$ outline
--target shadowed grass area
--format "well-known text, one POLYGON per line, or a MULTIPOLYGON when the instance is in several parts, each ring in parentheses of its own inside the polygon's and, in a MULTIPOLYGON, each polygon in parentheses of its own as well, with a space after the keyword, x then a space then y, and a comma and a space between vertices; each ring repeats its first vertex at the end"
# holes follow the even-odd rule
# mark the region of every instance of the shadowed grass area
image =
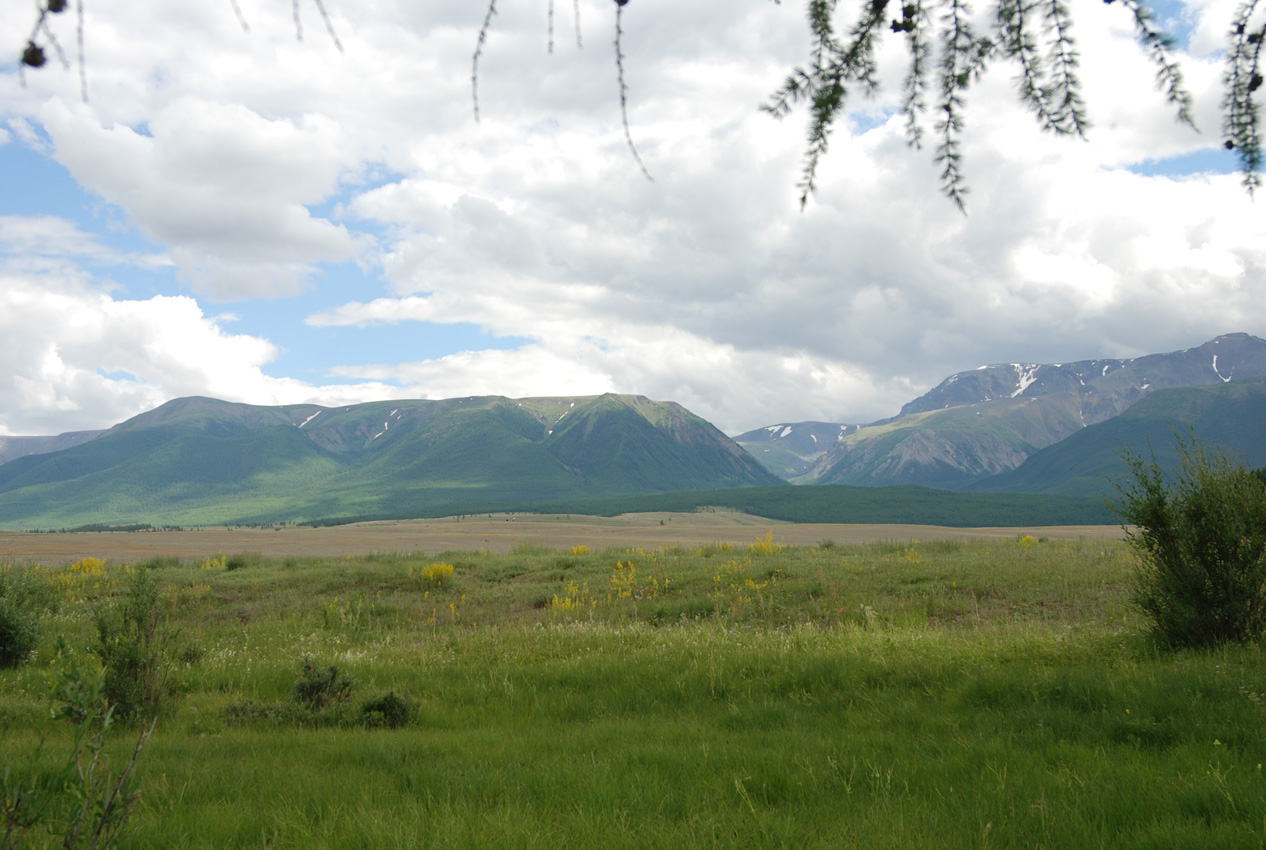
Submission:
MULTIPOLYGON (((1266 838, 1266 670, 1259 645, 1234 645, 1203 653, 1162 654, 1148 645, 1127 602, 1131 557, 1124 544, 1044 541, 785 547, 767 536, 746 546, 596 552, 525 545, 508 554, 374 555, 352 559, 241 559, 242 564, 169 562, 157 570, 169 604, 179 696, 137 767, 144 796, 121 847, 1068 847, 1260 847, 1266 838), (346 705, 321 716, 230 715, 230 704, 288 705, 304 658, 336 667, 356 683, 346 705), (402 729, 365 728, 360 706, 387 691, 403 695, 412 710, 402 729), (439 587, 424 574, 436 562, 454 567, 439 587)), ((30 569, 61 594, 44 615, 44 642, 30 664, 0 674, 0 753, 15 761, 47 733, 50 753, 63 733, 42 719, 42 674, 58 632, 82 648, 93 641, 87 611, 116 591, 111 564, 77 584, 69 567, 30 569)))

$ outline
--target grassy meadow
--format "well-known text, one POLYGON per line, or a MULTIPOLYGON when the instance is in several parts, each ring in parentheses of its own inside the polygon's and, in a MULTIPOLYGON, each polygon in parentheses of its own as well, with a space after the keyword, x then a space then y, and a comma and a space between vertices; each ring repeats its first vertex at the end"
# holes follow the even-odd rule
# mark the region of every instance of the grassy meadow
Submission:
MULTIPOLYGON (((789 546, 755 528, 749 543, 607 549, 520 544, 507 552, 379 553, 353 557, 272 557, 247 552, 203 559, 160 557, 142 563, 9 564, 44 609, 41 643, 29 663, 0 673, 0 760, 21 770, 44 737, 44 760, 55 760, 68 731, 49 720, 46 678, 59 637, 85 660, 96 642, 94 610, 119 603, 134 570, 148 568, 160 584, 170 662, 166 710, 136 769, 143 797, 118 846, 180 848, 292 847, 299 848, 516 847, 1248 848, 1266 846, 1266 667, 1260 645, 1234 645, 1210 652, 1168 653, 1150 646, 1129 603, 1133 555, 1122 541, 1014 538, 789 546), (330 700, 305 700, 315 687, 330 700)), ((111 739, 112 766, 127 761, 136 733, 123 728, 111 739)))

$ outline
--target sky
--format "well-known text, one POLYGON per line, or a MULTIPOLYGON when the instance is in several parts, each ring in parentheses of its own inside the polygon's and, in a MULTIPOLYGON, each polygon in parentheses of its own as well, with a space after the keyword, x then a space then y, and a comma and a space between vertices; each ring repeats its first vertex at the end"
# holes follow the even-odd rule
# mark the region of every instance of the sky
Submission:
MULTIPOLYGON (((808 116, 801 110, 780 121, 759 109, 810 47, 803 0, 630 0, 621 14, 629 128, 647 175, 630 154, 622 123, 613 42, 617 7, 608 0, 554 0, 552 52, 548 0, 501 0, 479 60, 477 121, 472 96, 472 58, 486 6, 476 1, 325 0, 337 44, 311 0, 298 2, 300 32, 286 0, 193 0, 155 5, 87 0, 84 32, 86 101, 81 90, 73 10, 50 21, 71 63, 16 73, 22 39, 12 37, 0 84, 0 435, 40 435, 107 427, 178 396, 201 395, 256 404, 342 404, 379 399, 632 393, 679 403, 731 434, 786 421, 862 423, 889 416, 952 373, 996 362, 1063 362, 1179 350, 1234 331, 1266 336, 1266 198, 1249 199, 1221 142, 1222 45, 1236 0, 1167 1, 1158 11, 1179 40, 1199 133, 1175 122, 1121 4, 1073 4, 1091 129, 1087 141, 1044 135, 1016 98, 1016 67, 1001 63, 968 92, 963 164, 970 189, 966 216, 941 194, 931 148, 910 149, 896 108, 906 59, 895 36, 880 47, 881 94, 852 102, 819 172, 818 192, 801 210, 798 189, 808 116)), ((34 21, 29 3, 0 5, 0 33, 28 33, 34 21)))

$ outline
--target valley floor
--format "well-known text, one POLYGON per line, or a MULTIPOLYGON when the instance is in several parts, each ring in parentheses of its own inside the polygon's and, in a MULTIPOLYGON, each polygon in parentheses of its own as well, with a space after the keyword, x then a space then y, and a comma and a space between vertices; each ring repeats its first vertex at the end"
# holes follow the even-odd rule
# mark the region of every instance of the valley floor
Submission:
POLYGON ((443 518, 359 523, 327 527, 218 527, 132 532, 37 533, 0 531, 0 561, 74 562, 87 556, 131 561, 163 556, 204 559, 222 553, 251 552, 270 557, 308 556, 346 557, 371 553, 433 553, 482 550, 501 555, 522 544, 564 548, 580 544, 596 549, 630 547, 699 546, 715 543, 747 544, 759 532, 772 530, 776 540, 787 545, 812 545, 825 541, 846 544, 943 540, 1012 540, 1024 535, 1067 540, 1121 540, 1124 534, 1119 526, 1057 526, 1022 528, 956 528, 922 525, 787 523, 720 509, 716 512, 628 514, 611 518, 574 515, 498 514, 443 518))
MULTIPOLYGON (((910 528, 871 529, 887 541, 843 543, 846 526, 818 527, 815 545, 783 544, 799 528, 733 516, 698 533, 736 541, 652 548, 659 521, 640 527, 637 545, 593 548, 580 538, 546 537, 549 519, 483 517, 480 534, 511 527, 520 541, 505 551, 273 557, 224 545, 225 557, 0 565, 0 577, 41 619, 39 644, 21 667, 0 670, 0 765, 15 779, 54 768, 72 739, 67 724, 49 717, 49 678, 68 665, 97 667, 103 629, 144 608, 160 615, 161 719, 135 770, 141 801, 118 847, 129 848, 650 848, 1259 848, 1266 843, 1266 668, 1260 643, 1201 652, 1166 652, 1150 644, 1130 601, 1135 555, 1121 540, 944 529, 916 542, 910 528)), ((107 773, 127 761, 137 731, 120 727, 107 748, 107 773)), ((256 536, 378 532, 391 526, 257 531, 256 536)), ((24 849, 63 846, 57 836, 34 831, 24 849)), ((236 543, 243 531, 205 530, 236 543)), ((615 534, 619 519, 593 527, 615 534)))

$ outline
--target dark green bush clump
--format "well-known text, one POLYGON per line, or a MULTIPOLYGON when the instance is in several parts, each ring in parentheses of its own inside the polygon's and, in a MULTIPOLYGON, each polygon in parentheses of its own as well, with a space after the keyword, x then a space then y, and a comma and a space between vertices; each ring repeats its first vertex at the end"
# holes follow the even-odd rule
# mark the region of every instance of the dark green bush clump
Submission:
POLYGON ((1266 478, 1216 452, 1179 437, 1179 468, 1169 481, 1157 462, 1126 452, 1129 478, 1119 486, 1121 497, 1115 507, 1142 562, 1137 570, 1134 601, 1160 640, 1174 647, 1197 647, 1259 638, 1266 629, 1266 478))
POLYGON ((262 554, 258 552, 246 552, 227 556, 225 560, 225 567, 226 571, 231 571, 258 566, 262 559, 262 554))
POLYGON ((347 700, 355 686, 353 680, 333 665, 322 667, 311 659, 304 659, 300 676, 293 687, 291 701, 311 712, 319 712, 329 706, 341 704, 347 700))
POLYGON ((409 721, 414 706, 406 699, 398 695, 393 690, 386 694, 367 701, 362 705, 361 714, 362 724, 372 728, 388 728, 395 729, 405 726, 409 721))
POLYGON ((38 643, 40 635, 39 619, 35 612, 23 609, 7 596, 0 596, 0 668, 18 667, 33 651, 38 643))
POLYGON ((236 725, 271 724, 317 727, 362 725, 371 728, 399 728, 408 724, 416 708, 408 698, 392 692, 364 701, 358 713, 349 702, 355 686, 354 680, 334 665, 322 666, 306 656, 301 662, 301 670, 287 702, 265 702, 250 700, 232 703, 226 707, 225 718, 228 723, 236 725))

